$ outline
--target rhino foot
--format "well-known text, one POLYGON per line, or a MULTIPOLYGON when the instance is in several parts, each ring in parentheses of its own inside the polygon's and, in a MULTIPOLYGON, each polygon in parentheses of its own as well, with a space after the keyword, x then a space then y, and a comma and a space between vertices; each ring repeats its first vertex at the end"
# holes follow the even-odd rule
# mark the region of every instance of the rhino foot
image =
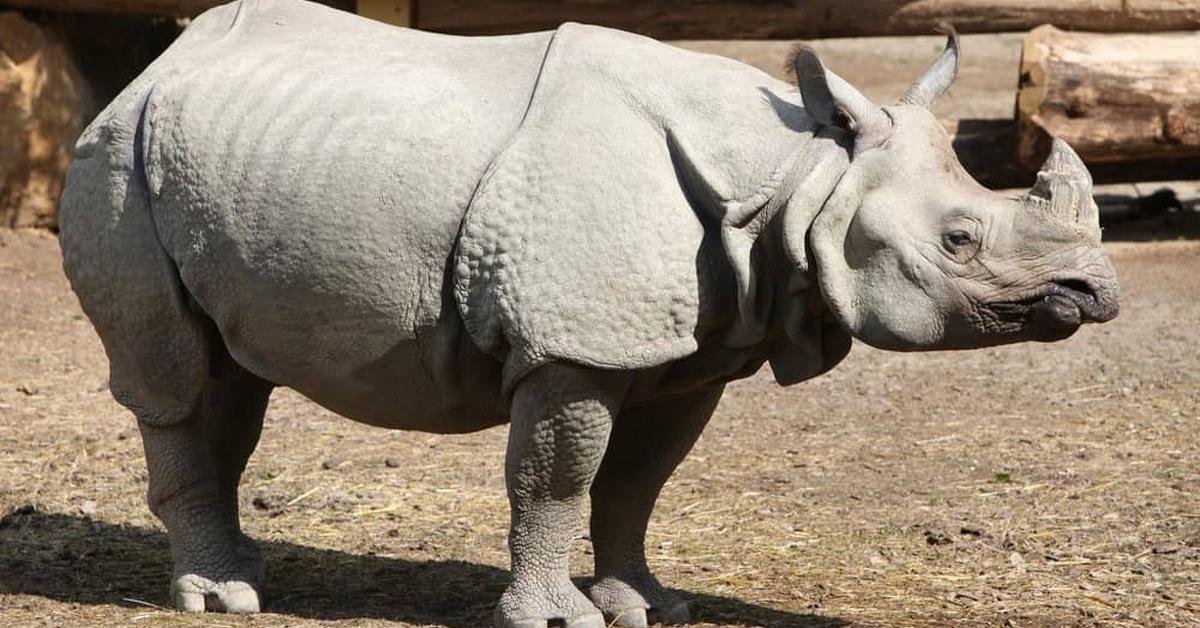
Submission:
POLYGON ((622 576, 609 575, 598 578, 588 589, 593 602, 607 617, 612 618, 612 625, 627 628, 643 628, 651 624, 687 624, 690 618, 688 604, 661 586, 651 573, 645 572, 622 576))
POLYGON ((262 610, 264 599, 262 592, 264 578, 263 563, 258 545, 247 536, 241 534, 235 550, 236 557, 224 563, 237 566, 218 570, 192 567, 177 567, 176 574, 171 583, 171 599, 177 610, 184 612, 221 612, 238 614, 257 613, 262 610))
POLYGON ((552 583, 544 587, 528 588, 514 584, 504 593, 496 609, 495 624, 496 628, 546 628, 550 626, 564 626, 568 628, 603 628, 607 625, 603 616, 574 585, 570 580, 564 577, 561 581, 552 583))
MULTIPOLYGON (((606 628, 608 625, 601 614, 595 613, 563 622, 558 622, 554 625, 563 626, 566 628, 606 628)), ((550 625, 549 620, 545 619, 536 618, 534 619, 512 620, 502 624, 496 624, 501 628, 546 628, 550 625)))
POLYGON ((242 614, 260 612, 262 605, 258 585, 242 580, 233 579, 216 581, 193 573, 189 573, 175 577, 172 582, 171 597, 176 609, 185 612, 200 612, 209 611, 242 614))

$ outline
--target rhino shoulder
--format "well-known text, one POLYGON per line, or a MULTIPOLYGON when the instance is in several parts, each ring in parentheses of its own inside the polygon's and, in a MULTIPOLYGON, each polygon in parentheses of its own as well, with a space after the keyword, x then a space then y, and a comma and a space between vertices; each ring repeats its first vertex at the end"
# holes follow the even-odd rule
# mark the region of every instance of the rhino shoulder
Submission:
MULTIPOLYGON (((794 163, 813 135, 802 114, 790 110, 794 103, 765 101, 764 91, 792 98, 775 80, 743 64, 674 48, 644 37, 601 28, 567 24, 555 32, 521 127, 481 180, 461 226, 454 271, 455 295, 467 329, 481 348, 506 362, 506 386, 511 387, 524 373, 549 360, 563 360, 600 368, 635 369, 652 367, 693 354, 701 343, 722 335, 739 315, 736 300, 755 301, 755 295, 739 289, 753 246, 753 233, 730 244, 724 231, 746 223, 746 214, 764 206, 781 182, 780 169, 794 163)), ((739 348, 763 340, 739 338, 739 348)))
POLYGON ((661 54, 673 55, 664 43, 607 29, 568 24, 556 31, 520 130, 482 178, 461 226, 454 271, 455 295, 468 331, 482 349, 506 361, 505 384, 509 388, 526 373, 549 360, 561 360, 605 369, 639 369, 678 359, 695 351, 712 308, 703 301, 719 293, 720 270, 707 259, 708 233, 679 182, 655 103, 640 100, 612 57, 630 53, 657 64, 661 54))

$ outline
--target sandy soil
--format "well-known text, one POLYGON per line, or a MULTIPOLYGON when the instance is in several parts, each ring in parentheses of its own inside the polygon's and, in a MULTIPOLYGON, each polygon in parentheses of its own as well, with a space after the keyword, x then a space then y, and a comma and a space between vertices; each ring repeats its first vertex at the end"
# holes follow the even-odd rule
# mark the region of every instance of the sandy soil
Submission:
MULTIPOLYGON (((665 491, 650 531, 650 561, 664 581, 690 595, 700 625, 853 626, 1123 626, 1200 624, 1200 303, 1200 241, 1118 242, 1111 246, 1125 292, 1121 318, 1054 345, 1023 345, 964 353, 890 354, 859 345, 833 374, 788 389, 777 387, 766 372, 731 386, 711 426, 665 491)), ((62 277, 57 241, 48 234, 0 232, 0 619, 9 625, 200 625, 271 626, 485 625, 507 577, 504 540, 507 518, 501 471, 505 428, 454 437, 384 431, 343 420, 286 390, 273 397, 262 442, 245 475, 242 498, 245 528, 266 545, 272 613, 253 618, 185 616, 164 611, 169 566, 165 536, 143 503, 145 470, 134 420, 108 396, 103 350, 62 277)), ((1181 230, 1157 223, 1108 235, 1139 240, 1181 230)), ((575 564, 581 577, 589 572, 588 541, 578 539, 575 564)))

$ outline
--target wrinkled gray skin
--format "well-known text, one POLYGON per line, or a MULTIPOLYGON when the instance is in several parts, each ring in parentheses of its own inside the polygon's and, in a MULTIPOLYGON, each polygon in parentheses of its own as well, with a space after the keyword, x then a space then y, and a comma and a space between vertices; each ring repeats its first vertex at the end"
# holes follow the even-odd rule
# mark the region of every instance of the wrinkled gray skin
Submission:
POLYGON ((802 49, 795 60, 800 90, 730 60, 686 52, 635 35, 572 23, 548 33, 489 38, 457 38, 388 27, 302 1, 248 0, 208 11, 88 128, 78 145, 61 206, 65 269, 110 358, 112 394, 139 419, 149 470, 149 505, 168 529, 174 562, 172 599, 184 611, 258 612, 262 603, 262 561, 239 527, 237 487, 273 386, 288 386, 348 418, 394 428, 453 434, 511 422, 506 471, 511 510, 512 581, 495 610, 499 626, 604 626, 604 615, 624 626, 687 619, 687 606, 657 583, 643 557, 645 527, 660 488, 699 435, 728 381, 754 373, 768 358, 780 383, 800 382, 833 367, 849 350, 851 336, 890 350, 948 349, 1067 337, 1082 323, 1116 315, 1117 281, 1102 248, 1088 174, 1071 149, 1059 142, 1033 190, 1015 199, 986 191, 965 174, 928 106, 950 84, 958 61, 954 41, 898 105, 878 108, 802 49), (585 595, 568 580, 567 551, 589 496, 596 577, 585 595))

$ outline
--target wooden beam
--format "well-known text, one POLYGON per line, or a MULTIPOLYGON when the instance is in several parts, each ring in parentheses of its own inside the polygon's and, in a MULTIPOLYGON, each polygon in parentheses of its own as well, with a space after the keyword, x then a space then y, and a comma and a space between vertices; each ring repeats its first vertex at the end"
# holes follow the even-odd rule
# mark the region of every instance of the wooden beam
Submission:
POLYGON ((1200 29, 1200 0, 954 0, 439 0, 418 0, 419 28, 459 34, 498 34, 550 29, 565 21, 578 21, 625 29, 663 39, 779 39, 890 35, 934 35, 941 20, 948 21, 963 33, 1027 30, 1043 23, 1053 23, 1063 28, 1097 31, 1154 31, 1200 29))
MULTIPOLYGON (((940 20, 951 22, 962 33, 1027 30, 1045 22, 1064 28, 1106 32, 1187 30, 1200 28, 1200 0, 936 0, 361 0, 363 15, 437 31, 465 34, 511 33, 554 28, 564 21, 580 21, 626 29, 664 39, 779 39, 860 36, 933 34, 940 20)), ((0 7, 55 11, 122 13, 169 16, 193 16, 225 0, 0 0, 0 7)), ((355 10, 355 0, 319 0, 345 10, 355 10)))
POLYGON ((356 10, 359 15, 394 25, 409 27, 414 26, 415 8, 416 0, 357 0, 357 6, 356 10))
MULTIPOLYGON (((210 8, 227 2, 229 0, 0 0, 0 9, 6 8, 60 12, 111 13, 174 17, 192 17, 210 8)), ((344 10, 354 10, 354 0, 316 0, 322 3, 344 10)))
POLYGON ((1045 25, 1032 31, 1026 38, 1023 51, 1017 113, 1019 124, 1018 155, 1023 165, 1034 165, 1053 135, 1068 141, 1088 163, 1200 158, 1200 33, 1140 34, 1113 35, 1067 32, 1045 25))

